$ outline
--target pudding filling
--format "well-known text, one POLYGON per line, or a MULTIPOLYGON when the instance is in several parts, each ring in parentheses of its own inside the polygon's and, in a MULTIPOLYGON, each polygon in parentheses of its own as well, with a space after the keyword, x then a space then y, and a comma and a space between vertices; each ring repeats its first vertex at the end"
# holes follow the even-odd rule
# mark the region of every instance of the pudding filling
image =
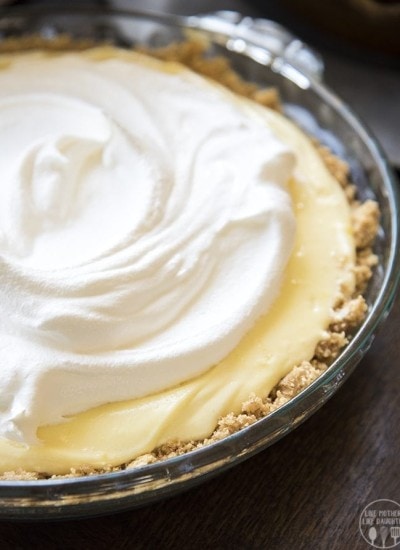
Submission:
POLYGON ((328 360, 347 342, 343 330, 360 321, 366 307, 360 298, 352 299, 375 261, 369 249, 371 238, 361 247, 359 241, 369 226, 372 239, 377 225, 377 208, 370 203, 354 210, 343 187, 329 168, 330 154, 321 155, 309 138, 282 114, 239 95, 175 63, 107 46, 79 52, 52 53, 40 52, 3 55, 0 61, 0 290, 0 475, 20 471, 61 476, 80 469, 99 470, 155 459, 154 450, 170 445, 178 449, 208 439, 222 418, 237 418, 245 407, 250 424, 256 408, 262 416, 265 399, 290 372, 310 363, 316 353, 328 360), (356 248, 368 250, 361 262, 356 248))

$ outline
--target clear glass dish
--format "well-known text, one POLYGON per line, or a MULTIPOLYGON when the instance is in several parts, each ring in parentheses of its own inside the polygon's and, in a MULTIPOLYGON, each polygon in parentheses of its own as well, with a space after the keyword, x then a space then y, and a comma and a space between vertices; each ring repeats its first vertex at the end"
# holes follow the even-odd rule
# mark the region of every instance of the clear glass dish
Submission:
POLYGON ((400 272, 399 235, 399 201, 394 177, 379 147, 366 129, 343 102, 319 82, 324 67, 318 56, 280 27, 263 20, 255 20, 229 12, 187 18, 103 9, 67 10, 21 8, 0 10, 0 38, 38 34, 49 41, 62 32, 77 38, 89 38, 97 42, 111 41, 122 47, 140 44, 159 46, 184 37, 188 28, 199 28, 209 37, 211 53, 222 53, 230 59, 235 69, 246 79, 279 88, 286 114, 348 162, 361 199, 374 198, 379 202, 382 214, 381 225, 376 247, 380 262, 370 283, 366 297, 369 305, 368 315, 350 343, 325 373, 297 396, 264 419, 214 444, 175 458, 130 470, 79 478, 67 478, 32 481, 0 481, 0 519, 55 519, 105 514, 143 505, 189 488, 242 461, 270 445, 292 430, 320 407, 344 382, 369 348, 378 326, 386 317, 393 301, 400 272))

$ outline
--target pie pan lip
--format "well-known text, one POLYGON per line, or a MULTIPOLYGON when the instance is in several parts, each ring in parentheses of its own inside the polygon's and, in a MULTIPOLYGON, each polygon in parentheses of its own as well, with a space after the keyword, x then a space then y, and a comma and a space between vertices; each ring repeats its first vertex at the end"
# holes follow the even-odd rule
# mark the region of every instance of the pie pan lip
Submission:
MULTIPOLYGON (((382 151, 367 129, 344 103, 324 85, 287 59, 284 53, 268 63, 260 63, 259 52, 255 55, 251 38, 241 44, 242 55, 231 51, 233 37, 231 28, 227 33, 223 49, 228 56, 239 56, 243 66, 251 65, 258 75, 288 87, 282 99, 289 115, 302 125, 302 118, 297 119, 295 112, 305 110, 314 117, 311 127, 305 128, 324 142, 326 137, 338 135, 346 155, 355 162, 351 169, 360 193, 366 197, 374 196, 380 204, 382 217, 377 246, 380 263, 374 274, 367 296, 369 307, 368 315, 349 344, 330 367, 308 387, 281 407, 256 423, 217 442, 183 455, 145 466, 109 473, 80 477, 25 481, 0 481, 0 519, 25 520, 55 519, 92 516, 116 512, 146 504, 189 488, 250 457, 278 440, 315 412, 344 382, 367 351, 379 326, 389 313, 400 277, 399 198, 396 180, 382 151)), ((54 36, 54 29, 71 31, 77 17, 90 36, 102 40, 95 27, 99 23, 108 22, 107 33, 115 33, 114 20, 140 25, 143 21, 171 31, 186 27, 182 18, 177 20, 166 15, 141 12, 137 10, 97 9, 93 10, 48 8, 0 9, 0 32, 7 34, 10 29, 19 36, 40 30, 46 36, 54 36)))

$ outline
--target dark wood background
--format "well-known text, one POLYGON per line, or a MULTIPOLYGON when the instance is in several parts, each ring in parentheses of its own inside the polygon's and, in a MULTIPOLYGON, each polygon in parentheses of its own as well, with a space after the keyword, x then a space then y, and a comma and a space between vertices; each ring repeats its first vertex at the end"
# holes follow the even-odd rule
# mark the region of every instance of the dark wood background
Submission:
POLYGON ((400 361, 400 299, 398 295, 391 314, 381 329, 372 347, 350 378, 328 403, 310 419, 278 443, 222 475, 190 491, 144 508, 100 518, 53 523, 0 523, 0 549, 108 549, 199 549, 340 550, 371 549, 358 532, 359 515, 368 502, 382 498, 400 501, 400 377, 399 373, 400 361))

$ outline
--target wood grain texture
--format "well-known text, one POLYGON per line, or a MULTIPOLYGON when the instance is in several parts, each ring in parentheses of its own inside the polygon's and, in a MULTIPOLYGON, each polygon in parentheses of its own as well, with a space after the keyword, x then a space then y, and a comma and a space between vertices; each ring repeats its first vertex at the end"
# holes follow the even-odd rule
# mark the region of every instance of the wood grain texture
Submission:
POLYGON ((309 420, 278 443, 222 475, 188 492, 147 507, 106 517, 76 521, 32 524, 0 522, 0 550, 37 549, 167 549, 233 549, 306 550, 311 549, 354 550, 370 548, 358 532, 358 516, 369 502, 381 498, 400 500, 399 458, 400 454, 400 342, 398 335, 400 324, 400 300, 398 296, 391 314, 378 335, 371 349, 350 378, 334 397, 309 420))

